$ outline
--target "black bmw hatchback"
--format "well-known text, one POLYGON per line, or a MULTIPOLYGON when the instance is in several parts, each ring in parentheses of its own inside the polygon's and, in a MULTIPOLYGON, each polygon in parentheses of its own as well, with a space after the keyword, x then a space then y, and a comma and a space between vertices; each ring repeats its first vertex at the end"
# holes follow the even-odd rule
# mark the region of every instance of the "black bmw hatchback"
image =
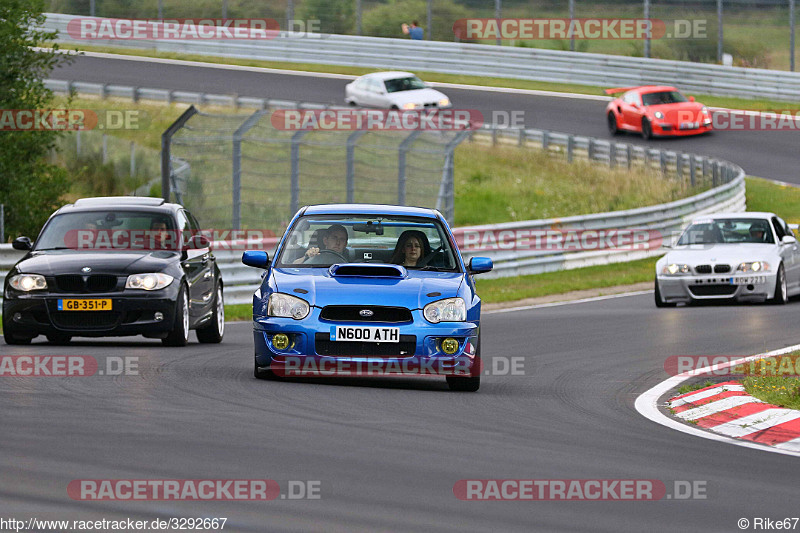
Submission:
POLYGON ((5 343, 26 344, 38 335, 45 335, 52 343, 67 343, 73 336, 96 337, 139 335, 161 339, 166 346, 187 345, 190 329, 195 329, 199 342, 220 343, 224 332, 223 282, 207 238, 202 235, 196 219, 179 204, 166 203, 163 199, 136 197, 83 198, 59 209, 50 217, 34 243, 26 237, 17 237, 12 247, 29 252, 11 269, 5 280, 2 318, 5 343))

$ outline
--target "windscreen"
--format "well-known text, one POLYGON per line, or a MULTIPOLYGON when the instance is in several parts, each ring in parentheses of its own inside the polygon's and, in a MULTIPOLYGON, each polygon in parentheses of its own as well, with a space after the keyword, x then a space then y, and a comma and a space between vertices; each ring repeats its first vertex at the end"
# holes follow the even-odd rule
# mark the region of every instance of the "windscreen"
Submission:
POLYGON ((339 263, 369 263, 402 265, 409 269, 418 269, 444 271, 459 271, 455 253, 444 228, 438 220, 410 217, 327 215, 311 215, 299 218, 291 229, 276 260, 276 265, 280 267, 327 267, 339 263))
POLYGON ((642 101, 644 106, 667 104, 685 102, 689 101, 680 92, 676 91, 662 91, 658 92, 648 93, 642 95, 642 101))
POLYGON ((416 76, 412 76, 410 77, 406 77, 393 79, 389 79, 384 81, 385 86, 388 93, 422 89, 426 88, 424 82, 416 76))
POLYGON ((35 250, 72 249, 76 250, 129 249, 159 249, 176 250, 180 248, 181 238, 175 227, 173 218, 166 213, 139 211, 125 211, 103 210, 101 211, 86 211, 62 214, 54 217, 46 224, 35 245, 35 250))
POLYGON ((722 219, 697 221, 689 226, 680 237, 677 245, 714 244, 745 243, 763 243, 774 244, 775 242, 769 226, 769 221, 765 219, 739 218, 735 219, 722 219))

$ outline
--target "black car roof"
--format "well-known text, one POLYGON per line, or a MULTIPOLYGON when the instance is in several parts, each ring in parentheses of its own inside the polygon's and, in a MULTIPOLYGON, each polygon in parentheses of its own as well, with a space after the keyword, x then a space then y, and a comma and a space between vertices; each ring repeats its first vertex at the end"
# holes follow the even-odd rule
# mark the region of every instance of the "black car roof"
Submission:
POLYGON ((68 204, 57 210, 55 214, 80 211, 94 211, 108 209, 116 209, 123 208, 127 210, 137 211, 164 212, 174 212, 183 207, 179 204, 167 203, 163 198, 124 196, 116 197, 96 197, 79 199, 73 204, 68 204))

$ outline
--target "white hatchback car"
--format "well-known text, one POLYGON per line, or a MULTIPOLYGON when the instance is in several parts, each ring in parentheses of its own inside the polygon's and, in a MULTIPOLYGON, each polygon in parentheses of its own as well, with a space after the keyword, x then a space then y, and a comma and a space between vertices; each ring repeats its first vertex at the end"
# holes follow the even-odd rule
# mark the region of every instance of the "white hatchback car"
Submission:
POLYGON ((345 87, 345 102, 351 105, 388 109, 409 110, 417 110, 443 108, 451 108, 451 103, 448 97, 442 93, 434 89, 410 72, 391 71, 372 73, 359 77, 345 87))
POLYGON ((726 214, 715 214, 693 220, 670 251, 656 263, 655 304, 659 307, 673 306, 679 302, 688 303, 705 299, 727 299, 739 301, 771 301, 778 304, 785 304, 789 297, 800 293, 800 249, 791 228, 774 213, 741 212, 726 214))

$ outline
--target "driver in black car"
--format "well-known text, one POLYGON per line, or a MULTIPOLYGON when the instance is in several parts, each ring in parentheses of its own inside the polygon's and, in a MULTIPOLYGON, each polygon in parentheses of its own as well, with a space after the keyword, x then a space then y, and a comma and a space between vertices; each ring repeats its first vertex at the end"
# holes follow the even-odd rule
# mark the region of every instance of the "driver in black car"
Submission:
MULTIPOLYGON (((322 242, 325 250, 329 250, 336 253, 349 261, 348 254, 346 249, 348 241, 348 234, 346 228, 339 224, 333 224, 323 233, 322 242)), ((320 249, 316 247, 310 247, 302 258, 302 262, 306 262, 316 256, 320 254, 320 249)))

